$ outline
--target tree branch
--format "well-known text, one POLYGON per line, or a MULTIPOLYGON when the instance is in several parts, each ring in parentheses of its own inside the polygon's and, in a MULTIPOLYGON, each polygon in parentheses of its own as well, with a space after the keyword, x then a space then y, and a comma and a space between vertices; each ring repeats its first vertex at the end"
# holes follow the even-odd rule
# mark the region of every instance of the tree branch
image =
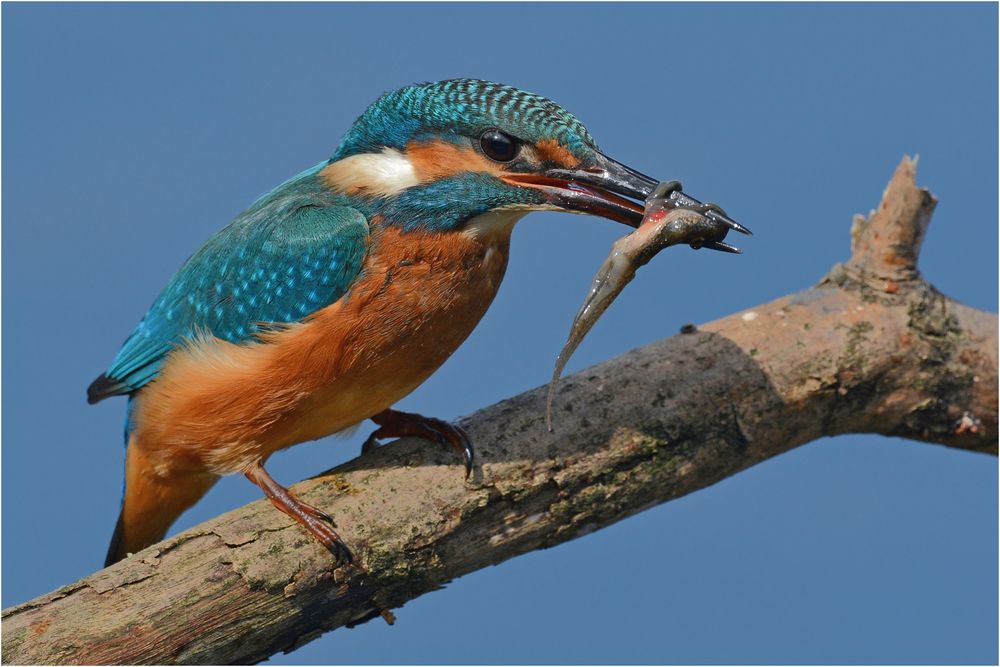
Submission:
POLYGON ((363 622, 466 573, 535 549, 555 545, 715 482, 766 459, 822 436, 854 432, 894 435, 981 452, 997 454, 997 316, 947 299, 919 277, 917 257, 936 200, 915 184, 915 161, 903 158, 876 213, 853 221, 851 258, 811 288, 650 345, 564 379, 556 404, 555 433, 545 432, 545 388, 536 389, 484 409, 462 421, 480 447, 474 478, 467 483, 450 455, 415 439, 395 443, 293 487, 300 497, 331 512, 364 567, 333 569, 330 554, 263 500, 218 517, 62 589, 3 612, 3 661, 14 663, 248 663, 292 649, 330 629, 363 622))

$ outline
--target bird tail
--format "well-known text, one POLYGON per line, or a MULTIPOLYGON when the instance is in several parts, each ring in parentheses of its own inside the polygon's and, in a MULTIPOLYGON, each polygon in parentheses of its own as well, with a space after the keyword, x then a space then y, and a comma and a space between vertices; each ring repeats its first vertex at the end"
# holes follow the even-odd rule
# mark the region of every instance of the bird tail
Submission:
POLYGON ((110 543, 105 563, 108 566, 162 539, 168 529, 181 514, 203 496, 218 480, 218 476, 206 473, 178 472, 163 473, 155 467, 133 434, 129 439, 126 454, 125 488, 121 511, 110 543))

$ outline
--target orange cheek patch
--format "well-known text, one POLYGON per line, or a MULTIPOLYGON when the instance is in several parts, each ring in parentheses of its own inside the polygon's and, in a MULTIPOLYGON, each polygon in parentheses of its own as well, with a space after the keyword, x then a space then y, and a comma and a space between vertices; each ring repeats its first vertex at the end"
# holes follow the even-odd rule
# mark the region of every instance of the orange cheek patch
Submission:
POLYGON ((410 142, 406 148, 406 155, 410 162, 419 181, 428 182, 466 172, 483 172, 500 176, 503 172, 499 165, 488 160, 470 147, 463 147, 447 141, 410 142))
POLYGON ((573 155, 569 150, 560 144, 554 139, 546 139, 536 143, 535 147, 541 160, 548 162, 553 162, 568 168, 574 168, 579 164, 580 160, 573 155))

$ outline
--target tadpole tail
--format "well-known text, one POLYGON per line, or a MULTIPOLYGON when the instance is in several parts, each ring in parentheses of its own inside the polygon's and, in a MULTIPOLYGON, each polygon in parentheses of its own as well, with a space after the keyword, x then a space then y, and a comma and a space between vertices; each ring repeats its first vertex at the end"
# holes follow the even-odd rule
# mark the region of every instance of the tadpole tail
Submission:
POLYGON ((567 341, 558 356, 549 384, 546 405, 546 425, 549 432, 553 432, 552 419, 552 406, 558 382, 566 364, 581 342, 597 321, 624 288, 634 277, 636 268, 622 250, 620 240, 614 244, 612 251, 595 274, 590 291, 581 308, 574 319, 567 341))
MULTIPOLYGON (((585 336, 626 285, 633 279, 638 268, 646 263, 661 250, 671 245, 684 244, 734 252, 738 250, 722 241, 734 223, 728 219, 709 218, 707 214, 718 211, 710 205, 700 205, 704 210, 674 208, 663 215, 663 203, 651 198, 646 205, 647 214, 642 223, 635 231, 615 242, 608 256, 596 273, 588 296, 574 319, 567 342, 558 356, 549 384, 546 407, 546 424, 548 431, 552 433, 552 406, 558 381, 567 362, 585 336)), ((669 183, 658 188, 656 197, 662 198, 662 192, 667 190, 669 183)))

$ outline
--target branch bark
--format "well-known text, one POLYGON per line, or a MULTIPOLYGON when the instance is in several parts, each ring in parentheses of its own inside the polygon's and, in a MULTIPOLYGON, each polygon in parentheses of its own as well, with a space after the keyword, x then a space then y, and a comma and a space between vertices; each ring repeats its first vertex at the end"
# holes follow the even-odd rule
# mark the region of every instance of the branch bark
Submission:
POLYGON ((331 555, 265 501, 255 502, 196 527, 66 587, 3 612, 3 661, 9 663, 252 663, 295 648, 329 630, 366 621, 466 573, 536 549, 552 546, 711 484, 766 459, 823 436, 863 432, 893 435, 996 455, 998 430, 997 316, 962 305, 940 294, 920 277, 916 260, 936 199, 915 184, 915 161, 903 158, 876 212, 853 221, 851 259, 833 269, 817 286, 685 332, 585 370, 564 380, 556 404, 555 433, 545 432, 545 388, 535 389, 477 412, 462 422, 480 447, 475 476, 466 483, 450 454, 415 440, 400 441, 293 487, 300 498, 330 511, 364 566, 333 569, 331 555))

